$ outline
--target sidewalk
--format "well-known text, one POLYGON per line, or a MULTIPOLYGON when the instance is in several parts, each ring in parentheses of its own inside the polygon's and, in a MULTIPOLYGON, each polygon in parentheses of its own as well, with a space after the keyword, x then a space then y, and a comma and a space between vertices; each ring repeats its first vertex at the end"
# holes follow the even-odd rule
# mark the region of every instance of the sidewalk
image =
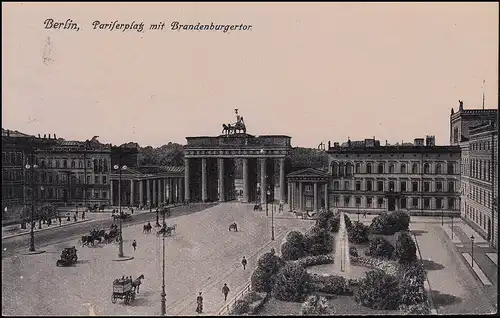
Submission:
MULTIPOLYGON (((62 222, 60 226, 57 219, 53 219, 54 221, 51 226, 47 226, 47 224, 42 224, 42 229, 38 229, 38 222, 36 222, 34 232, 37 232, 46 230, 65 226, 69 226, 85 222, 89 222, 108 219, 112 217, 112 209, 118 209, 118 207, 110 207, 104 211, 98 212, 86 212, 84 221, 81 217, 83 211, 79 211, 76 223, 73 218, 75 211, 61 211, 61 216, 62 222), (67 216, 70 215, 70 221, 67 221, 67 216)), ((21 224, 13 224, 15 225, 3 226, 2 229, 2 239, 6 239, 17 236, 26 235, 30 233, 30 227, 28 223, 26 229, 21 229, 21 224)), ((134 209, 134 215, 148 213, 151 211, 149 209, 140 210, 134 209)), ((130 213, 130 209, 122 207, 122 213, 130 213)), ((176 205, 172 205, 169 207, 176 207, 180 205, 180 204, 176 205)), ((154 208, 152 211, 157 211, 154 208)))

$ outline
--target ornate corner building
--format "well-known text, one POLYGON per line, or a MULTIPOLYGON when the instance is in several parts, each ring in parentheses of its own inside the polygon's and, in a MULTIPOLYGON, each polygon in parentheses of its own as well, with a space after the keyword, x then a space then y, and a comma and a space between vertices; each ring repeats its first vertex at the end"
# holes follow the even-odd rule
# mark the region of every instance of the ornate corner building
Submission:
POLYGON ((497 206, 498 198, 498 110, 492 109, 464 109, 461 101, 457 113, 452 109, 450 120, 450 144, 459 145, 461 150, 461 161, 460 165, 461 175, 461 215, 464 220, 491 243, 493 247, 498 248, 498 210, 497 206))

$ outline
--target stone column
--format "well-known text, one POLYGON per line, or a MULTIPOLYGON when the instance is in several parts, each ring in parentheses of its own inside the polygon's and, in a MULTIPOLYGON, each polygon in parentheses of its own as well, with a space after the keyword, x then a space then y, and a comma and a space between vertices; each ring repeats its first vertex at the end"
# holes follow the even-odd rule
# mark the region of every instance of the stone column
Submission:
POLYGON ((219 178, 219 202, 223 202, 225 201, 224 184, 224 158, 218 158, 219 178))
POLYGON ((303 197, 303 186, 302 182, 298 182, 299 190, 299 210, 302 211, 303 211, 303 206, 304 202, 303 197))
POLYGON ((130 206, 133 207, 134 205, 134 180, 130 180, 130 190, 131 188, 130 195, 130 206))
POLYGON ((167 180, 165 177, 163 180, 163 194, 164 202, 166 202, 168 197, 167 186, 167 180))
POLYGON ((292 202, 292 189, 291 191, 292 187, 292 185, 289 181, 288 186, 288 205, 289 209, 287 210, 292 211, 292 206, 291 208, 292 202))
POLYGON ((248 160, 249 159, 245 158, 243 160, 243 201, 244 203, 248 203, 249 201, 249 191, 248 168, 248 160))
POLYGON ((281 203, 285 203, 285 158, 281 158, 280 161, 280 192, 281 196, 280 197, 280 201, 281 203))
POLYGON ((152 199, 153 205, 156 206, 157 204, 157 191, 156 186, 157 184, 156 179, 153 179, 152 182, 152 190, 153 188, 152 199))
POLYGON ((150 205, 151 207, 152 205, 151 199, 150 184, 150 180, 149 179, 145 180, 146 182, 146 194, 148 209, 150 205))
POLYGON ((143 187, 143 180, 140 180, 139 183, 139 205, 144 205, 143 187))
POLYGON ((313 209, 314 207, 314 212, 317 212, 318 210, 318 186, 317 182, 314 182, 314 202, 313 209))
POLYGON ((324 188, 324 194, 325 196, 324 201, 325 211, 328 211, 329 210, 328 203, 329 203, 328 196, 328 183, 325 183, 324 188))
POLYGON ((184 190, 185 192, 184 196, 185 200, 189 202, 190 200, 190 191, 189 174, 190 174, 189 167, 189 159, 187 158, 185 158, 185 171, 184 182, 185 186, 184 190))
POLYGON ((177 178, 178 190, 178 197, 180 202, 184 202, 183 195, 182 191, 183 189, 182 179, 181 178, 177 178))
POLYGON ((169 181, 169 195, 170 201, 172 204, 175 200, 174 195, 174 191, 173 178, 170 178, 169 181))
POLYGON ((202 202, 206 202, 208 196, 207 195, 207 166, 207 160, 206 158, 202 158, 202 173, 201 171, 202 177, 201 175, 202 180, 201 184, 202 190, 202 202))
POLYGON ((266 171, 266 158, 261 158, 260 160, 261 180, 261 187, 260 191, 261 197, 261 205, 265 205, 267 200, 267 196, 266 171))
POLYGON ((158 205, 160 205, 162 201, 161 198, 162 189, 161 188, 161 179, 157 179, 157 187, 158 201, 158 205))
MULTIPOLYGON (((113 206, 114 206, 114 196, 113 185, 114 181, 112 180, 110 180, 110 205, 113 206)), ((87 189, 84 189, 85 192, 87 191, 87 189)), ((87 196, 87 202, 89 198, 87 196)), ((85 195, 86 196, 87 194, 86 192, 85 195)))

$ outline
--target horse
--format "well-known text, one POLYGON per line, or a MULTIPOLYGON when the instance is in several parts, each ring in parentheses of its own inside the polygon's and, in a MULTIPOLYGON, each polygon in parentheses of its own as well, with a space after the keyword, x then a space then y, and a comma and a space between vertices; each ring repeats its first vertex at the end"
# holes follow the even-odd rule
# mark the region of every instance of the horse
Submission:
POLYGON ((172 227, 161 228, 157 233, 157 236, 159 236, 163 234, 164 235, 170 236, 173 229, 172 227))
POLYGON ((142 283, 142 281, 140 280, 144 279, 144 275, 142 273, 138 278, 133 281, 132 280, 131 286, 132 284, 132 288, 134 288, 134 292, 136 292, 136 289, 138 294, 139 292, 139 287, 142 283))
POLYGON ((91 236, 82 236, 81 239, 82 246, 89 246, 89 244, 93 246, 94 246, 95 237, 91 236))
POLYGON ((171 231, 176 232, 176 226, 178 225, 174 224, 171 226, 166 228, 169 228, 171 231))
POLYGON ((229 227, 229 231, 231 231, 231 229, 234 229, 235 233, 236 232, 238 231, 236 222, 234 222, 230 224, 229 227))
POLYGON ((149 223, 143 226, 143 233, 148 234, 151 232, 152 228, 151 224, 149 223))

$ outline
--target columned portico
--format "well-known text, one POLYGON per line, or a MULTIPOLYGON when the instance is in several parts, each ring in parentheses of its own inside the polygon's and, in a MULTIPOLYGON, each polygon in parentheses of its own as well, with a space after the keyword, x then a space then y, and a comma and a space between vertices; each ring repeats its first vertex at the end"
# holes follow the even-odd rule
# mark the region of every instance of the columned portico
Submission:
POLYGON ((185 192, 184 196, 186 201, 190 201, 190 190, 189 192, 190 186, 190 162, 189 158, 186 158, 184 159, 185 163, 184 170, 185 174, 185 178, 184 182, 185 186, 185 192))
POLYGON ((201 159, 202 163, 202 177, 201 175, 202 181, 202 202, 206 202, 208 198, 207 191, 208 190, 207 185, 207 161, 206 157, 201 159))
POLYGON ((248 160, 249 159, 245 158, 243 160, 243 201, 244 203, 248 203, 249 201, 249 169, 248 164, 249 166, 248 160))
POLYGON ((224 159, 222 158, 218 158, 219 180, 218 179, 219 185, 219 202, 223 202, 225 201, 224 182, 224 159))
POLYGON ((260 178, 261 176, 260 185, 260 201, 262 205, 265 205, 267 200, 267 187, 266 162, 266 158, 261 158, 260 161, 260 178))
POLYGON ((289 206, 289 211, 294 211, 307 212, 305 211, 317 212, 321 209, 329 209, 328 202, 328 188, 329 176, 327 172, 320 169, 308 168, 292 172, 286 176, 291 190, 289 206), (298 193, 294 192, 298 187, 298 193), (319 190, 323 188, 323 192, 319 190))

